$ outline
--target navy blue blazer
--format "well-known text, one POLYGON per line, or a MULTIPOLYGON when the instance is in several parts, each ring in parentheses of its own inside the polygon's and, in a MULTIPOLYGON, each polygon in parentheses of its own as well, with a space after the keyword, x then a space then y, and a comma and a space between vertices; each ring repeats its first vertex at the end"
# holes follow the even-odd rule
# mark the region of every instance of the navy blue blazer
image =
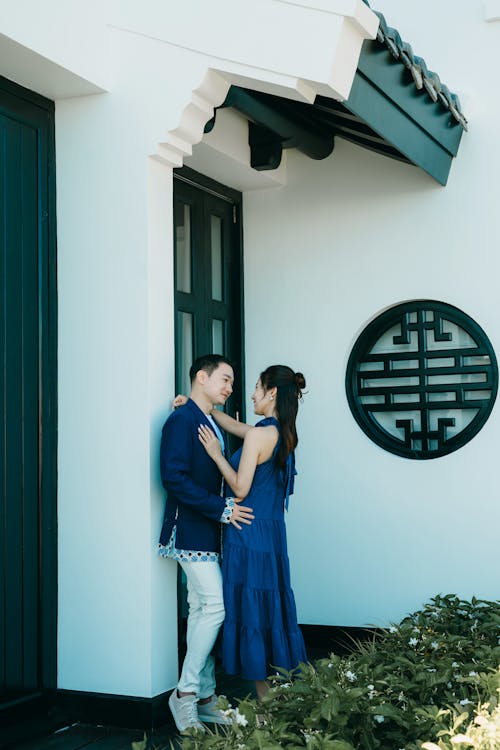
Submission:
POLYGON ((220 521, 225 505, 225 499, 220 495, 222 478, 216 464, 208 455, 198 437, 198 425, 203 424, 214 430, 206 416, 193 400, 189 399, 185 405, 179 408, 170 415, 163 427, 160 451, 160 466, 162 483, 167 492, 164 520, 160 537, 160 545, 167 545, 174 527, 176 527, 176 549, 220 552, 221 528, 220 521))

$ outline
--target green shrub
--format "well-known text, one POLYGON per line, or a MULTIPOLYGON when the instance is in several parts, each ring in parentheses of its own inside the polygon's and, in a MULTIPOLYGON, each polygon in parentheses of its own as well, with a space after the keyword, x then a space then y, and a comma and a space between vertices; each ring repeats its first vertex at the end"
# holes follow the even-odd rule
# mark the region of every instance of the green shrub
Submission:
MULTIPOLYGON (((425 742, 421 744, 422 750, 476 750, 498 750, 500 746, 500 706, 492 707, 489 703, 479 707, 474 718, 471 722, 468 716, 462 715, 457 717, 449 716, 450 727, 439 731, 437 742, 425 742)), ((451 714, 447 710, 444 714, 451 714)))
POLYGON ((182 750, 199 750, 203 748, 244 750, 306 747, 310 750, 431 750, 454 748, 500 749, 500 745, 460 744, 453 738, 460 736, 482 743, 481 736, 498 722, 498 703, 500 651, 500 603, 478 600, 464 601, 453 595, 435 597, 422 609, 403 619, 401 623, 374 635, 371 641, 356 643, 350 655, 343 657, 334 655, 303 666, 298 674, 279 673, 272 680, 272 686, 261 705, 249 698, 240 702, 235 717, 240 719, 227 729, 221 728, 204 735, 195 732, 182 741, 182 750), (474 713, 478 707, 482 707, 475 720, 474 713))

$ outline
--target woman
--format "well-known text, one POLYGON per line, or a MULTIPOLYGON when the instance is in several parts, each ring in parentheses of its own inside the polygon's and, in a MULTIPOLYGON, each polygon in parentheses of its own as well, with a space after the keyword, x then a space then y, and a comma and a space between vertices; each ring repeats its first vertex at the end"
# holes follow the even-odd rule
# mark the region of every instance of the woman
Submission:
POLYGON ((222 566, 224 601, 226 613, 223 632, 223 664, 227 674, 241 674, 243 678, 255 681, 257 695, 260 700, 268 688, 266 680, 273 668, 295 669, 301 661, 307 660, 303 638, 297 623, 294 597, 291 587, 284 515, 293 486, 295 472, 294 451, 298 441, 295 425, 299 401, 305 384, 304 376, 285 366, 275 365, 268 368, 261 374, 252 397, 255 414, 264 418, 254 427, 241 423, 214 408, 211 415, 222 429, 244 439, 243 446, 232 456, 230 464, 222 455, 221 444, 214 432, 205 426, 199 426, 199 437, 207 452, 215 462, 238 502, 245 498, 256 516, 251 525, 238 530, 231 526, 225 529, 222 566))

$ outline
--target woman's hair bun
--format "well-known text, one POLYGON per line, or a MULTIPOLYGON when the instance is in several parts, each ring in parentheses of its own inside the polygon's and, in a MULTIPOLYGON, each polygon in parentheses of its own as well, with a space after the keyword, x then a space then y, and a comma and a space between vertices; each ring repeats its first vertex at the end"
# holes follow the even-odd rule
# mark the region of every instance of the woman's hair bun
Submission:
POLYGON ((304 375, 300 372, 296 372, 294 376, 297 387, 301 390, 305 388, 306 384, 306 381, 304 375))

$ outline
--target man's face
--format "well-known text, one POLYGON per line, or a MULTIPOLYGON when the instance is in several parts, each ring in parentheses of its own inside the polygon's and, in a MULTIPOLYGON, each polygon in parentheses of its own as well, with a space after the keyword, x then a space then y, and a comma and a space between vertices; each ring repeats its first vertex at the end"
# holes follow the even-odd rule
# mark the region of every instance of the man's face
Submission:
POLYGON ((226 363, 222 363, 209 375, 204 372, 204 376, 203 390, 206 395, 214 406, 219 405, 224 405, 226 401, 233 391, 234 375, 232 367, 226 363))

